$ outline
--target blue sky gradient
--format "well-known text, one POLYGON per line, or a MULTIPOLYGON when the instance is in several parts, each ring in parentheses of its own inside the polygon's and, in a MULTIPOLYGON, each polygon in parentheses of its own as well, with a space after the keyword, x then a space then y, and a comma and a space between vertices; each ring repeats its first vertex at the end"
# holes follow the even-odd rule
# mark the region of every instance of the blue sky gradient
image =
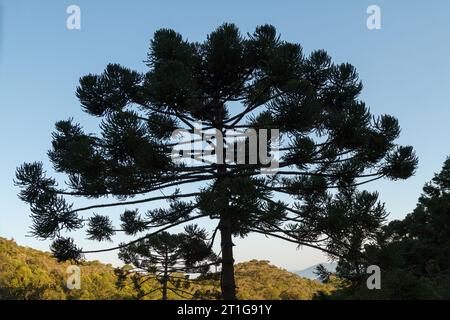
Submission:
MULTIPOLYGON (((252 32, 257 25, 268 23, 275 25, 284 40, 301 43, 306 54, 316 49, 326 49, 336 62, 349 62, 356 66, 364 85, 362 98, 375 114, 391 114, 399 119, 402 131, 399 143, 414 146, 420 161, 416 176, 401 182, 384 181, 373 183, 366 189, 378 191, 393 219, 402 218, 414 208, 422 187, 440 168, 450 149, 450 2, 445 0, 425 1, 324 1, 210 1, 115 1, 51 0, 41 1, 3 0, 0 5, 0 151, 0 236, 14 239, 20 244, 47 250, 49 242, 26 237, 30 224, 28 207, 17 198, 18 189, 13 186, 15 167, 26 161, 42 160, 51 173, 46 153, 50 146, 52 129, 56 121, 72 117, 89 131, 95 131, 99 121, 83 113, 75 96, 75 90, 79 77, 89 73, 101 73, 108 62, 117 63, 141 71, 147 70, 143 63, 151 37, 156 30, 163 27, 174 29, 191 41, 203 41, 208 33, 224 22, 234 22, 244 33, 252 32), (66 9, 71 3, 81 7, 81 30, 67 30, 66 25, 66 9), (375 4, 381 8, 382 30, 371 30, 366 28, 367 6, 375 4)), ((236 255, 238 261, 265 259, 288 269, 300 269, 325 260, 322 254, 313 250, 297 250, 294 245, 258 236, 251 236, 242 240, 237 240, 236 255)), ((90 258, 116 263, 115 254, 104 254, 90 258)), ((93 248, 98 244, 84 240, 81 234, 77 237, 86 248, 93 248)), ((120 210, 110 213, 119 216, 120 210)))

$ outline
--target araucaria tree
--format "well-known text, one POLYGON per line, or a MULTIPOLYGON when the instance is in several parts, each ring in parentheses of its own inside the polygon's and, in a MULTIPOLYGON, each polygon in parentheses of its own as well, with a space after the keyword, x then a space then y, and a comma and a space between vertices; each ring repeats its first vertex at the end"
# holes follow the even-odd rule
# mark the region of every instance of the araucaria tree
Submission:
MULTIPOLYGON (((365 191, 360 192, 352 187, 348 187, 339 191, 334 197, 329 196, 324 200, 322 205, 317 207, 314 211, 314 213, 304 217, 311 224, 316 224, 321 231, 329 237, 323 242, 328 250, 330 258, 337 261, 336 273, 340 279, 345 279, 349 285, 354 287, 366 282, 368 276, 367 271, 367 267, 378 263, 365 252, 365 248, 374 244, 385 225, 386 219, 388 215, 383 204, 378 201, 378 194, 365 191)), ((322 266, 320 266, 316 269, 316 273, 322 281, 327 282, 331 273, 322 266)))
MULTIPOLYGON (((340 279, 345 279, 351 285, 346 287, 340 292, 335 292, 337 298, 380 299, 396 300, 403 299, 449 299, 450 270, 450 157, 448 157, 439 173, 435 174, 434 178, 424 186, 423 192, 419 198, 416 208, 402 220, 396 220, 384 224, 384 213, 383 206, 376 203, 376 194, 369 194, 359 193, 345 199, 339 199, 329 211, 328 218, 337 221, 345 221, 339 216, 348 211, 353 218, 352 223, 346 227, 336 227, 335 230, 342 230, 347 234, 342 242, 334 244, 333 251, 340 253, 338 260, 338 266, 336 274, 340 279), (367 274, 363 278, 360 270, 365 270, 370 265, 375 265, 380 268, 382 285, 381 290, 369 290, 366 283, 367 274)), ((321 267, 318 272, 322 279, 327 280, 330 274, 321 267)))
POLYGON ((129 277, 133 280, 134 286, 138 293, 137 298, 140 299, 156 291, 161 291, 161 300, 167 300, 169 291, 173 293, 178 297, 185 298, 191 298, 196 295, 195 288, 191 285, 197 281, 189 277, 189 274, 194 274, 205 275, 213 265, 217 264, 217 257, 212 253, 210 243, 206 231, 197 227, 196 225, 187 225, 184 233, 175 234, 171 234, 165 231, 155 235, 147 237, 131 245, 125 246, 120 249, 119 258, 132 268, 119 268, 115 270, 118 277, 118 286, 123 285, 125 280, 129 277), (145 289, 144 284, 150 280, 156 280, 158 285, 149 291, 145 289))
MULTIPOLYGON (((80 125, 70 120, 57 122, 49 157, 55 170, 68 175, 67 188, 60 188, 53 178, 47 177, 41 163, 24 164, 17 169, 16 182, 22 189, 19 197, 30 204, 34 235, 43 239, 54 238, 53 253, 61 259, 78 258, 84 251, 61 232, 82 228, 87 220, 87 234, 94 240, 109 240, 119 230, 129 234, 130 226, 139 226, 138 231, 152 234, 194 220, 206 218, 215 220, 221 237, 221 291, 224 299, 236 299, 233 260, 233 237, 243 237, 256 232, 327 251, 321 244, 327 237, 310 217, 331 190, 360 185, 382 178, 405 179, 412 175, 417 163, 412 147, 397 146, 395 141, 400 132, 397 120, 389 115, 373 117, 364 103, 358 99, 362 86, 354 67, 349 64, 334 64, 325 51, 320 50, 304 56, 300 45, 281 40, 273 26, 263 25, 244 37, 234 24, 224 24, 211 33, 203 43, 189 42, 173 30, 161 29, 154 34, 146 63, 148 69, 142 73, 111 63, 101 75, 88 75, 81 78, 77 93, 83 109, 89 114, 102 119, 98 134, 85 133, 80 125), (170 152, 180 137, 171 134, 177 128, 194 135, 215 132, 208 142, 214 145, 216 160, 202 163, 175 161, 170 152), (240 132, 254 128, 258 140, 261 154, 265 154, 264 148, 280 150, 273 160, 278 162, 278 170, 265 175, 266 161, 251 161, 255 151, 249 137, 247 143, 248 157, 229 150, 234 145, 223 141, 230 132, 240 132), (122 229, 115 229, 109 216, 80 217, 81 213, 110 207, 149 204, 162 198, 170 201, 170 208, 150 211, 147 215, 122 215, 122 229), (74 208, 73 197, 118 199, 106 204, 74 208), (279 129, 279 137, 262 134, 260 129, 279 129), (288 195, 292 201, 280 201, 279 195, 288 195), (232 155, 221 161, 224 154, 232 155)), ((198 156, 200 151, 192 147, 191 156, 198 156)))

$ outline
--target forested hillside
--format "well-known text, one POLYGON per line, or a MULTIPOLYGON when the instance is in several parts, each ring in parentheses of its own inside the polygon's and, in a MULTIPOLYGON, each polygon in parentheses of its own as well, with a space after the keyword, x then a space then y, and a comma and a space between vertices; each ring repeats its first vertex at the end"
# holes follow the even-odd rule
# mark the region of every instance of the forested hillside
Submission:
MULTIPOLYGON (((81 271, 81 288, 77 290, 69 290, 66 286, 66 280, 68 276, 66 272, 69 263, 59 263, 48 253, 17 245, 14 241, 0 238, 0 299, 132 299, 137 295, 130 281, 122 289, 116 288, 116 277, 113 267, 96 261, 90 262, 85 262, 80 265, 81 271)), ((328 293, 332 291, 333 286, 306 279, 272 265, 267 261, 253 261, 236 264, 236 276, 238 287, 238 298, 243 299, 311 299, 320 292, 328 293)), ((199 284, 195 284, 187 291, 212 292, 218 290, 220 284, 215 280, 209 279, 199 284)), ((161 295, 157 290, 144 297, 148 299, 160 299, 161 295)), ((144 289, 149 293, 157 286, 150 281, 144 289)), ((180 297, 169 293, 169 299, 179 299, 180 297)), ((200 295, 195 296, 200 299, 207 298, 200 295)))
POLYGON ((238 289, 238 299, 259 299, 304 300, 309 300, 314 298, 318 293, 327 294, 334 290, 333 284, 323 284, 318 281, 307 279, 272 265, 267 261, 261 261, 253 260, 245 263, 240 263, 235 266, 238 289))
POLYGON ((0 298, 5 299, 124 299, 133 296, 129 289, 118 290, 115 285, 115 277, 112 266, 103 264, 95 261, 80 265, 81 271, 81 281, 82 285, 80 290, 70 290, 66 288, 66 280, 69 275, 65 272, 70 263, 59 263, 48 253, 17 245, 14 241, 0 238, 0 298))

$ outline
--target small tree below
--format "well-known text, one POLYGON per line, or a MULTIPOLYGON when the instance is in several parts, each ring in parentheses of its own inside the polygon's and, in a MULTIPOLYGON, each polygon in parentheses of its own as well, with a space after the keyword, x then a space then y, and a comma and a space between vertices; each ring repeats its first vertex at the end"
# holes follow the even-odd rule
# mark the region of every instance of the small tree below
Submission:
POLYGON ((207 240, 207 233, 195 225, 190 225, 185 228, 185 233, 175 234, 171 234, 164 232, 148 237, 120 249, 119 256, 126 264, 130 264, 132 268, 124 268, 116 269, 116 273, 118 277, 118 286, 122 286, 127 277, 131 277, 134 285, 138 293, 137 298, 140 299, 156 291, 161 291, 161 300, 167 300, 169 290, 177 296, 184 299, 195 297, 196 293, 195 288, 192 291, 192 283, 197 282, 189 277, 192 274, 204 275, 209 271, 211 266, 218 264, 217 258, 211 250, 210 244, 207 240), (154 278, 159 286, 145 292, 143 284, 154 278))

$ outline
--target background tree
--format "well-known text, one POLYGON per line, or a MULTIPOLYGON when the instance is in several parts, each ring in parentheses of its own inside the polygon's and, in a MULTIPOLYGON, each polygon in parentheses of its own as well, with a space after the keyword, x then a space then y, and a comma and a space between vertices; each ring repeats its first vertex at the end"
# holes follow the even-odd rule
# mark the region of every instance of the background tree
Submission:
POLYGON ((185 233, 175 234, 171 234, 164 232, 154 235, 127 246, 120 248, 119 258, 127 264, 132 265, 132 268, 124 268, 116 269, 116 273, 118 277, 118 286, 122 286, 127 278, 131 277, 138 293, 137 298, 140 299, 156 291, 160 291, 162 295, 162 300, 167 300, 169 291, 182 298, 190 298, 194 297, 196 292, 191 289, 191 283, 196 282, 195 279, 190 279, 190 274, 195 274, 204 275, 209 271, 211 266, 217 264, 217 257, 212 253, 210 244, 207 240, 207 234, 204 229, 200 229, 195 225, 190 225, 185 228, 185 233), (142 285, 152 279, 156 279, 160 286, 153 288, 147 292, 144 290, 142 285))
MULTIPOLYGON (((354 253, 340 258, 337 272, 337 276, 351 281, 351 287, 345 289, 341 295, 353 298, 414 299, 423 299, 450 298, 450 157, 445 162, 441 172, 434 177, 431 182, 427 183, 424 187, 416 208, 402 220, 395 220, 386 225, 380 220, 374 220, 376 228, 371 227, 372 232, 364 236, 365 245, 355 249, 354 253), (372 264, 378 265, 381 269, 382 289, 373 291, 367 290, 364 279, 359 279, 356 275, 359 270, 372 264)), ((336 247, 340 247, 337 251, 347 251, 342 243, 336 243, 336 247)), ((355 243, 361 243, 358 239, 355 243)))
MULTIPOLYGON (((338 261, 336 272, 339 277, 349 281, 353 286, 365 284, 367 276, 367 267, 375 263, 365 254, 365 247, 377 242, 377 237, 381 231, 386 221, 388 215, 383 204, 378 201, 378 194, 365 191, 360 192, 353 188, 347 188, 335 195, 328 198, 327 203, 319 208, 315 216, 311 216, 310 219, 316 221, 316 225, 319 230, 328 235, 326 242, 327 249, 331 252, 330 257, 338 261)), ((320 268, 317 271, 321 278, 329 278, 324 269, 320 268)))
POLYGON ((423 298, 450 298, 450 166, 450 158, 447 158, 440 173, 436 174, 432 181, 426 184, 423 189, 423 193, 420 197, 416 208, 401 221, 392 221, 379 236, 376 246, 369 247, 367 252, 371 259, 376 261, 384 271, 386 278, 384 282, 385 286, 384 295, 388 298, 418 299, 423 298))
MULTIPOLYGON (((195 219, 208 218, 216 220, 221 237, 221 288, 224 299, 236 299, 236 288, 234 276, 233 237, 244 237, 253 231, 329 252, 324 243, 326 236, 306 224, 304 216, 314 216, 314 209, 331 190, 360 185, 382 178, 405 179, 412 175, 418 162, 411 147, 401 147, 394 143, 400 131, 397 120, 389 115, 373 117, 364 103, 357 98, 363 88, 354 67, 349 64, 333 64, 326 51, 320 50, 304 56, 300 45, 281 40, 273 26, 261 25, 251 34, 243 36, 234 24, 224 24, 211 33, 203 43, 190 43, 173 30, 161 29, 154 34, 146 64, 149 69, 142 73, 111 63, 101 75, 88 75, 81 78, 77 93, 83 108, 88 114, 102 119, 99 134, 86 134, 80 125, 70 120, 57 122, 49 157, 56 171, 68 175, 67 188, 60 188, 55 179, 46 176, 41 163, 24 164, 16 170, 16 184, 21 187, 20 198, 30 204, 33 222, 32 233, 39 238, 54 238, 53 253, 62 259, 77 258, 84 252, 92 253, 105 250, 84 251, 61 232, 79 229, 88 221, 88 235, 94 240, 109 240, 119 230, 132 235, 126 228, 116 230, 108 216, 80 217, 81 212, 117 206, 145 204, 164 199, 170 202, 169 209, 151 210, 145 217, 137 214, 124 216, 142 232, 152 229, 151 235, 195 219), (258 129, 279 129, 280 139, 269 136, 266 148, 279 147, 279 170, 273 175, 264 175, 265 162, 241 163, 234 158, 220 162, 221 155, 231 150, 231 145, 216 137, 245 129, 256 129, 258 143, 266 138, 258 129), (171 135, 177 127, 199 137, 212 129, 216 134, 207 141, 215 146, 217 161, 187 164, 173 161, 170 150, 180 141, 171 135), (121 201, 85 207, 73 207, 71 197, 98 198, 115 198, 121 201), (142 196, 162 189, 171 194, 142 196), (280 201, 279 195, 288 196, 292 201, 280 201), (201 131, 196 130, 195 123, 203 125, 201 131)), ((198 150, 190 149, 191 157, 198 155, 198 150)))

